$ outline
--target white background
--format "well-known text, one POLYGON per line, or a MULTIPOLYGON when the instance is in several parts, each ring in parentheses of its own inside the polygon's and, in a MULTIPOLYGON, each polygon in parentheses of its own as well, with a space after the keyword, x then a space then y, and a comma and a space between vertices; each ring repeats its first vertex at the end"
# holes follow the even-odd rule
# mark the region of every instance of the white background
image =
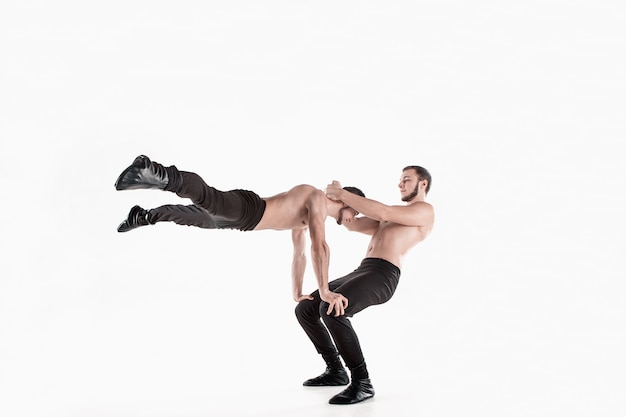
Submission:
MULTIPOLYGON (((623 2, 541 1, 315 1, 111 1, 105 2, 8 0, 0 6, 0 361, 0 414, 7 417, 216 416, 454 416, 616 416, 625 414, 626 212, 624 151, 626 8, 623 2), (354 318, 377 394, 372 401, 347 408, 325 403, 338 389, 306 390, 300 383, 323 370, 322 362, 294 318, 290 287, 291 242, 289 232, 206 231, 166 223, 120 235, 115 229, 134 203, 147 207, 183 202, 173 194, 149 190, 116 192, 112 183, 138 154, 197 173, 219 189, 247 188, 267 197, 302 182, 323 188, 333 179, 362 188, 368 196, 388 204, 400 204, 397 183, 404 165, 417 164, 429 168, 434 178, 429 198, 438 213, 433 234, 408 255, 397 293, 389 303, 366 310, 354 318)), ((326 228, 331 251, 331 277, 339 277, 356 267, 365 253, 367 237, 345 231, 329 220, 326 228)), ((309 270, 305 286, 315 290, 315 279, 309 270)))

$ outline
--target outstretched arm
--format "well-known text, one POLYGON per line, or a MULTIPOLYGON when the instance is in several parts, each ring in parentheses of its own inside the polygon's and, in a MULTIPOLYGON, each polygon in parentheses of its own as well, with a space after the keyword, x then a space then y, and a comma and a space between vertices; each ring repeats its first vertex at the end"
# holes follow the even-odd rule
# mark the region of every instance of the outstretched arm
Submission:
POLYGON ((348 299, 339 293, 330 292, 328 281, 330 250, 325 239, 325 229, 326 209, 325 196, 321 193, 311 197, 307 207, 308 211, 309 230, 311 239, 311 255, 314 271, 317 278, 320 295, 321 299, 330 304, 326 314, 330 314, 334 311, 336 317, 345 314, 345 309, 348 305, 348 299))
POLYGON ((345 219, 341 224, 350 231, 363 233, 367 235, 373 235, 378 229, 380 222, 365 216, 360 216, 349 219, 345 219))
POLYGON ((378 221, 387 221, 408 226, 423 226, 429 224, 432 220, 434 214, 431 204, 421 201, 405 206, 389 206, 374 200, 356 195, 341 188, 341 184, 337 181, 334 181, 326 187, 326 193, 328 197, 334 200, 339 200, 363 214, 365 216, 378 221))
POLYGON ((292 292, 294 300, 297 302, 304 300, 311 300, 314 298, 309 295, 303 295, 302 291, 303 287, 303 280, 307 262, 305 250, 306 248, 306 231, 303 229, 292 229, 293 255, 291 271, 292 279, 292 292))

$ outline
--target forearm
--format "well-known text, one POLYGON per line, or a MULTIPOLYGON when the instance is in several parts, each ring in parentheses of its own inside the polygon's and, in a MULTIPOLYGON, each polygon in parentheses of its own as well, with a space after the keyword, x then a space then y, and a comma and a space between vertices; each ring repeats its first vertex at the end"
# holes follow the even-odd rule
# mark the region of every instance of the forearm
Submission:
POLYGON ((359 232, 368 235, 373 235, 377 230, 381 222, 365 216, 361 216, 355 218, 350 221, 343 222, 342 225, 348 230, 352 232, 359 232))
POLYGON ((342 190, 340 194, 340 199, 347 205, 365 216, 378 221, 384 220, 384 214, 387 206, 379 202, 363 197, 358 196, 346 190, 342 190))
POLYGON ((311 254, 313 266, 318 286, 320 293, 325 293, 329 291, 328 279, 329 263, 329 259, 330 255, 328 246, 325 244, 318 247, 313 247, 311 250, 311 254))
POLYGON ((303 288, 303 280, 306 267, 306 258, 303 254, 298 256, 294 256, 292 263, 291 274, 292 272, 292 292, 293 298, 297 300, 302 294, 303 288))

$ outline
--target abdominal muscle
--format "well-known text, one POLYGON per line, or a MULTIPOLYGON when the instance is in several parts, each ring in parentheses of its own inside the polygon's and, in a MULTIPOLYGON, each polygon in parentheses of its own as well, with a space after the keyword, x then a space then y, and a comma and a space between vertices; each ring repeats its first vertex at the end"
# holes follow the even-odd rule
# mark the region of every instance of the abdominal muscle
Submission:
POLYGON ((420 227, 412 226, 407 226, 390 223, 383 223, 372 237, 366 255, 367 257, 384 259, 401 269, 404 256, 410 249, 424 239, 424 234, 420 227))

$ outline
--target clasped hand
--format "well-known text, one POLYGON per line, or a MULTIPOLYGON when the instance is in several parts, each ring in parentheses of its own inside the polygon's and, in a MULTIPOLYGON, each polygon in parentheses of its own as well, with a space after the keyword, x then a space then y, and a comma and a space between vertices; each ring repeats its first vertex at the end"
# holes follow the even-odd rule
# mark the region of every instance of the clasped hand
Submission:
POLYGON ((326 188, 325 193, 329 199, 337 201, 341 199, 339 197, 342 190, 342 187, 339 181, 333 180, 332 183, 327 185, 326 188))

